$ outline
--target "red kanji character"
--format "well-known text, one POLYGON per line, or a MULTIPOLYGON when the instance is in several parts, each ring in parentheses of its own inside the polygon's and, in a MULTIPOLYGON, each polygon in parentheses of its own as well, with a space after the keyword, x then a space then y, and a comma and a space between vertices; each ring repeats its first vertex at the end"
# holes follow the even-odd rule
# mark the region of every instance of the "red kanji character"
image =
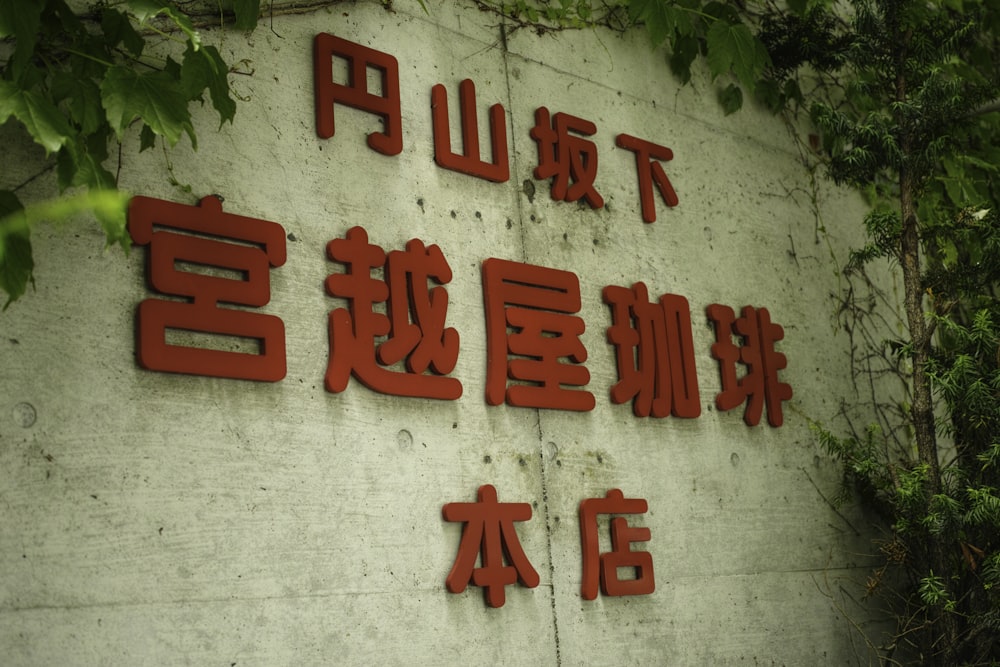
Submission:
POLYGON ((615 140, 618 146, 635 152, 641 203, 641 209, 644 222, 651 223, 656 220, 656 213, 652 189, 652 184, 654 180, 663 199, 668 206, 673 207, 678 204, 678 197, 660 162, 651 160, 671 161, 674 155, 669 148, 625 134, 619 134, 615 140))
POLYGON ((708 318, 714 323, 716 341, 711 348, 713 358, 719 361, 722 390, 716 397, 716 404, 719 410, 727 411, 745 402, 744 422, 751 426, 758 425, 763 409, 766 405, 769 425, 779 427, 783 424, 782 401, 789 400, 793 395, 790 385, 778 381, 778 371, 785 368, 787 364, 785 355, 774 350, 774 343, 783 339, 784 331, 780 325, 772 324, 767 309, 744 306, 740 319, 736 319, 733 310, 726 305, 713 304, 707 307, 708 318), (743 378, 737 379, 735 366, 738 360, 748 368, 743 378), (732 342, 732 334, 741 336, 744 342, 741 347, 732 342))
POLYGON ((592 498, 581 501, 579 513, 583 556, 583 570, 581 590, 582 597, 588 601, 597 598, 599 584, 602 592, 608 596, 640 595, 654 593, 655 585, 652 557, 649 552, 634 552, 629 549, 632 542, 645 542, 650 540, 650 529, 643 527, 629 527, 625 518, 618 517, 611 520, 611 552, 600 554, 597 520, 597 514, 644 514, 648 507, 645 499, 625 499, 619 489, 608 490, 605 498, 592 498), (635 579, 618 579, 618 570, 622 567, 633 567, 636 575, 635 579))
POLYGON ((533 588, 539 584, 539 577, 526 556, 520 543, 514 525, 514 521, 528 521, 533 514, 529 503, 498 503, 496 489, 491 485, 482 485, 478 491, 478 500, 474 503, 448 503, 443 506, 443 517, 448 522, 465 522, 455 561, 446 579, 447 589, 453 593, 462 593, 470 582, 484 588, 487 602, 491 607, 501 607, 505 602, 505 586, 519 580, 524 587, 533 588), (474 567, 478 555, 482 567, 474 567), (508 565, 503 565, 505 554, 508 565))
POLYGON ((133 241, 140 245, 149 244, 149 276, 152 287, 163 294, 184 297, 183 301, 148 299, 139 304, 137 357, 140 365, 145 369, 225 378, 277 381, 286 375, 284 326, 280 317, 220 307, 221 303, 263 307, 270 301, 269 267, 283 265, 286 258, 284 229, 276 223, 222 212, 221 199, 213 195, 202 198, 196 207, 137 195, 130 201, 128 228, 133 241), (258 340, 259 354, 171 344, 166 343, 168 329, 254 339, 258 340), (184 270, 183 265, 215 268, 240 274, 239 278, 212 275, 202 270, 184 270))
POLYGON ((612 306, 612 325, 607 332, 607 340, 615 346, 619 380, 611 389, 612 402, 620 404, 632 398, 635 416, 665 417, 671 414, 677 417, 694 418, 700 415, 700 399, 697 382, 689 304, 683 296, 668 294, 661 296, 658 303, 649 303, 646 285, 638 281, 630 289, 609 285, 603 289, 604 301, 612 306))
POLYGON ((495 103, 490 109, 490 127, 493 161, 488 163, 480 158, 478 119, 474 83, 469 78, 460 82, 460 110, 462 125, 463 155, 458 155, 451 150, 451 145, 447 91, 443 85, 437 84, 432 89, 432 107, 435 160, 439 166, 494 182, 506 182, 509 178, 509 163, 505 117, 503 106, 495 103))
POLYGON ((551 187, 551 197, 557 201, 575 202, 583 197, 593 209, 602 208, 604 200, 594 187, 598 166, 597 146, 592 142, 570 134, 570 131, 587 136, 596 134, 596 125, 589 121, 563 113, 556 113, 551 124, 548 108, 540 107, 535 112, 536 124, 529 134, 536 141, 538 149, 538 165, 534 171, 534 177, 541 180, 554 177, 551 187))
POLYGON ((561 385, 582 386, 589 382, 589 372, 585 366, 560 362, 564 356, 579 364, 587 360, 587 352, 579 338, 586 328, 583 319, 571 314, 579 311, 581 305, 578 277, 570 272, 492 258, 483 262, 483 275, 487 333, 487 365, 486 396, 488 405, 499 405, 505 401, 513 406, 588 411, 595 406, 593 395, 585 391, 566 389, 561 385), (507 378, 530 383, 507 386, 507 378), (508 354, 527 358, 508 360, 508 354), (516 329, 515 333, 508 334, 508 327, 516 329))
POLYGON ((385 131, 381 133, 373 132, 368 135, 367 144, 374 150, 387 155, 400 154, 403 146, 402 137, 398 61, 392 56, 326 33, 319 33, 314 40, 314 76, 317 134, 322 138, 330 138, 335 134, 334 105, 339 103, 378 115, 382 118, 385 131), (346 60, 348 65, 347 85, 333 82, 332 56, 337 56, 346 60), (367 68, 377 69, 381 74, 381 94, 374 94, 368 91, 367 68))
POLYGON ((372 390, 385 394, 453 400, 461 396, 462 386, 457 379, 443 376, 455 368, 459 348, 459 337, 455 329, 444 327, 448 302, 446 290, 440 286, 428 289, 428 279, 440 285, 451 281, 451 270, 437 245, 426 247, 417 238, 407 242, 406 251, 393 251, 386 255, 380 246, 370 244, 364 228, 354 227, 348 231, 345 238, 332 240, 327 247, 329 258, 346 266, 346 273, 329 275, 325 283, 331 296, 348 299, 349 308, 332 310, 329 317, 330 359, 325 379, 326 389, 336 393, 344 390, 352 374, 372 390), (371 269, 381 269, 384 264, 387 277, 385 281, 371 277, 371 269), (405 360, 406 373, 384 368, 405 360), (388 316, 374 309, 377 303, 386 303, 388 316), (376 347, 376 337, 388 337, 376 347))

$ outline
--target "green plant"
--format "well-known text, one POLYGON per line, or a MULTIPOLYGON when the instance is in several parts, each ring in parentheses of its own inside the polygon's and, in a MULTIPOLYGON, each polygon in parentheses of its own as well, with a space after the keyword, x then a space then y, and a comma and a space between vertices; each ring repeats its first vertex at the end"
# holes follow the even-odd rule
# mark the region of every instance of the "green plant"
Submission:
POLYGON ((864 222, 870 242, 854 254, 846 270, 857 281, 871 262, 889 260, 903 281, 903 336, 893 340, 877 340, 879 306, 845 309, 855 330, 862 326, 876 353, 865 356, 865 374, 892 372, 903 381, 903 398, 895 400, 872 382, 872 399, 882 424, 841 438, 817 426, 821 443, 843 463, 846 487, 879 513, 889 534, 878 549, 884 561, 868 584, 868 592, 882 596, 897 622, 896 632, 881 646, 879 658, 888 664, 901 654, 925 664, 989 664, 1000 659, 1000 650, 992 639, 1000 628, 1000 599, 996 590, 1000 526, 1000 443, 1000 305, 995 294, 1000 277, 1000 226, 997 181, 1000 81, 997 76, 1000 54, 993 32, 1000 18, 994 3, 971 1, 856 0, 849 3, 792 2, 785 9, 766 3, 742 14, 770 58, 752 89, 767 107, 788 113, 807 108, 819 132, 818 155, 834 180, 862 189, 873 205, 864 222))
MULTIPOLYGON (((629 18, 644 25, 654 46, 666 47, 670 69, 682 83, 690 80, 693 63, 704 57, 726 113, 741 108, 745 90, 773 112, 793 115, 807 110, 818 134, 802 142, 806 159, 821 162, 833 180, 859 188, 870 198, 872 210, 863 222, 870 241, 854 253, 845 269, 851 289, 841 308, 845 328, 869 348, 856 358, 880 423, 841 438, 816 423, 814 431, 829 453, 844 464, 844 498, 857 495, 881 516, 889 536, 877 542, 882 562, 867 583, 867 593, 882 597, 896 622, 896 632, 875 650, 882 664, 901 664, 895 655, 929 665, 996 664, 1000 661, 1000 592, 1000 304, 996 292, 1000 279, 1000 47, 1000 6, 985 0, 792 0, 786 3, 683 0, 628 0, 629 18), (894 304, 869 281, 865 267, 886 260, 901 274, 903 285, 902 336, 884 341, 894 304), (895 396, 883 380, 898 377, 895 396), (857 297, 867 290, 872 302, 857 297)), ((618 4, 611 2, 597 21, 610 23, 618 4)), ((525 20, 524 0, 504 10, 525 20)), ((573 16, 555 12, 560 27, 573 27, 573 16)))
MULTIPOLYGON (((191 17, 174 3, 161 0, 100 1, 83 14, 77 14, 62 0, 0 0, 0 44, 5 60, 0 61, 0 124, 14 119, 48 157, 46 170, 55 169, 60 193, 76 193, 24 207, 17 195, 18 188, 0 191, 0 289, 7 293, 6 306, 22 295, 33 278, 30 229, 41 220, 58 222, 81 212, 93 213, 104 230, 109 244, 129 245, 124 221, 128 194, 118 191, 114 174, 107 167, 114 154, 109 149, 133 123, 141 123, 141 150, 151 147, 158 138, 173 147, 185 134, 196 148, 197 137, 189 109, 190 103, 210 101, 222 122, 232 121, 237 108, 228 85, 229 66, 214 46, 203 44, 191 17), (184 49, 179 61, 157 48, 161 42, 178 42, 184 49)), ((220 3, 214 17, 217 24, 235 12, 235 26, 252 30, 258 20, 259 0, 236 0, 220 3)))
POLYGON ((498 13, 509 21, 507 29, 531 28, 540 33, 569 29, 591 28, 601 26, 619 31, 640 23, 647 33, 653 48, 666 44, 670 51, 669 66, 674 75, 685 84, 691 80, 691 67, 700 56, 704 56, 713 78, 727 77, 731 80, 719 93, 719 100, 727 114, 737 111, 743 104, 743 88, 754 94, 760 84, 768 85, 769 81, 763 77, 771 64, 771 57, 763 41, 753 32, 762 17, 760 12, 742 4, 712 1, 688 0, 474 0, 481 8, 498 13))

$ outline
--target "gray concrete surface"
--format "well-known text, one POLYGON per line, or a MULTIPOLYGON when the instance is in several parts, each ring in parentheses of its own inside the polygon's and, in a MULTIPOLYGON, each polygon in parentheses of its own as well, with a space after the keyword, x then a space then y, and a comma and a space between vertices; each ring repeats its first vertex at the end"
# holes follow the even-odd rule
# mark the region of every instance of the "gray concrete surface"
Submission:
MULTIPOLYGON (((231 76, 242 101, 234 124, 214 133, 215 117, 205 108, 197 153, 184 142, 168 156, 173 176, 191 192, 170 185, 167 159, 159 149, 138 153, 138 130, 126 137, 119 179, 129 192, 190 204, 213 192, 224 196, 226 211, 278 222, 288 234, 287 263, 271 271, 271 303, 260 310, 283 318, 287 337, 287 377, 274 384, 150 372, 136 365, 134 332, 136 304, 155 295, 145 282, 146 250, 105 251, 95 224, 34 233, 38 287, 0 316, 0 650, 5 665, 855 665, 869 614, 852 600, 866 574, 864 522, 849 509, 832 509, 839 475, 808 431, 807 418, 829 420, 854 392, 847 362, 849 341, 835 325, 836 265, 860 239, 863 206, 857 196, 811 180, 782 122, 754 107, 725 118, 704 73, 682 89, 642 33, 517 31, 501 43, 500 18, 466 3, 400 1, 389 12, 376 2, 358 2, 263 23, 250 37, 206 29, 202 37, 251 74, 231 76), (325 392, 328 312, 345 304, 323 292, 324 279, 343 268, 325 257, 326 243, 357 224, 388 252, 415 238, 440 245, 453 271, 447 322, 462 335, 457 367, 465 394, 456 401, 408 399, 374 393, 354 378, 343 393, 325 392), (593 411, 582 413, 485 404, 486 344, 480 264, 490 256, 571 271, 579 276, 593 411), (653 295, 680 293, 691 305, 702 413, 697 419, 639 418, 607 397, 617 375, 602 287, 644 281, 653 295), (794 388, 780 428, 744 425, 741 409, 719 413, 712 403, 719 384, 706 305, 764 306, 785 329, 783 380, 794 388), (381 125, 369 114, 339 106, 334 138, 317 138, 313 113, 312 39, 325 31, 394 55, 399 61, 405 150, 391 158, 370 151, 363 138, 381 125), (471 502, 479 485, 494 484, 501 502, 532 503, 533 519, 515 525, 522 545, 542 581, 536 588, 508 585, 504 607, 489 608, 478 586, 454 595, 444 588, 463 528, 441 518, 444 503, 471 502), (582 598, 578 503, 616 488, 649 502, 647 514, 628 516, 630 525, 649 527, 652 540, 632 546, 654 558, 656 591, 645 596, 582 598), (457 84, 466 77, 476 82, 481 128, 489 105, 500 102, 507 113, 512 178, 498 185, 434 165, 429 92, 437 82, 448 87, 457 142, 457 84), (529 133, 541 105, 595 122, 604 209, 551 200, 548 182, 532 178, 538 153, 529 133), (673 210, 658 201, 656 223, 642 223, 633 153, 614 147, 619 132, 670 146, 675 158, 664 166, 680 198, 673 210)), ((33 149, 24 148, 3 185, 19 182, 41 164, 33 149)), ((42 197, 54 184, 43 178, 27 189, 42 197)))

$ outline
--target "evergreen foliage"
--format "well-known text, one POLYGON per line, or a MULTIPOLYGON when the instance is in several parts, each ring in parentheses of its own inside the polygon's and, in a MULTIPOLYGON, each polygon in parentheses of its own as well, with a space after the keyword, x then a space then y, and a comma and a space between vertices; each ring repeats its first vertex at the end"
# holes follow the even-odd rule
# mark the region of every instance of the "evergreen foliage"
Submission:
MULTIPOLYGON (((1000 665, 1000 386, 1000 177, 1000 5, 988 0, 808 0, 730 2, 693 0, 623 0, 631 20, 644 25, 654 46, 665 46, 669 68, 682 83, 689 82, 695 61, 704 58, 727 113, 741 108, 745 91, 776 113, 808 112, 819 137, 810 156, 823 162, 832 179, 867 193, 873 206, 863 222, 869 241, 854 252, 845 270, 851 280, 868 281, 865 270, 873 262, 887 262, 903 276, 905 333, 900 339, 878 341, 889 316, 849 294, 842 309, 847 330, 860 332, 875 351, 862 355, 878 423, 842 437, 814 423, 819 442, 844 465, 844 500, 856 496, 882 518, 887 536, 876 544, 882 561, 867 583, 867 593, 882 600, 896 622, 896 631, 882 642, 866 638, 881 664, 1000 665), (903 380, 904 400, 882 394, 873 379, 889 372, 903 380)), ((621 4, 601 2, 606 24, 616 27, 621 4)), ((515 18, 524 0, 501 8, 515 18)))
POLYGON ((995 296, 1000 276, 1000 217, 997 210, 996 163, 1000 124, 992 105, 1000 96, 996 44, 991 29, 998 17, 990 3, 852 2, 853 15, 835 28, 829 42, 845 46, 831 63, 806 59, 816 71, 826 98, 812 99, 811 116, 822 133, 832 178, 865 189, 872 197, 873 209, 864 221, 870 242, 852 256, 848 269, 859 273, 871 261, 888 258, 903 274, 908 336, 889 345, 894 369, 905 377, 908 396, 891 435, 879 428, 842 439, 818 429, 829 452, 844 463, 845 482, 885 519, 892 547, 879 549, 885 561, 869 582, 868 592, 885 601, 896 619, 896 633, 878 648, 883 663, 916 660, 928 665, 995 664, 1000 658, 1000 648, 995 641, 1000 613, 997 566, 1000 561, 1000 368, 1000 303, 995 296))

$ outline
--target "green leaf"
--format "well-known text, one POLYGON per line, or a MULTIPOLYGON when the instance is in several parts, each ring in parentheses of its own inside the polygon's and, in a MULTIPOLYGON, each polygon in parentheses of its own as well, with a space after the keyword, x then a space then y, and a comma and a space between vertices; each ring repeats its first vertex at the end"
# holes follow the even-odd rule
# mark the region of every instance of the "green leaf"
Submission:
POLYGON ((58 156, 57 166, 60 188, 64 190, 71 187, 84 186, 91 188, 107 189, 115 187, 114 176, 104 168, 102 163, 106 157, 106 150, 101 154, 90 150, 87 145, 82 142, 71 142, 65 146, 58 156))
POLYGON ((963 155, 961 157, 963 162, 991 173, 995 173, 1000 172, 1000 165, 990 161, 980 159, 973 155, 963 155))
POLYGON ((779 83, 773 79, 769 78, 759 82, 755 92, 757 99, 763 101, 767 108, 774 113, 778 112, 783 108, 785 100, 782 94, 781 88, 779 83))
POLYGON ((954 206, 965 206, 977 204, 982 200, 975 188, 975 179, 968 175, 963 165, 952 159, 943 159, 942 164, 945 174, 938 179, 945 188, 947 194, 954 206))
POLYGON ((22 205, 14 193, 7 190, 0 190, 0 289, 7 293, 8 298, 3 307, 4 311, 15 300, 25 293, 28 283, 32 281, 33 261, 28 227, 24 219, 22 205))
POLYGON ((723 2, 714 1, 706 3, 701 9, 701 12, 706 15, 715 19, 714 23, 720 20, 726 24, 735 25, 739 24, 740 20, 740 16, 738 10, 730 4, 723 2))
POLYGON ((165 10, 165 3, 161 0, 128 0, 128 6, 131 11, 141 23, 147 21, 161 12, 165 10))
POLYGON ((55 73, 52 82, 52 93, 55 103, 64 103, 69 117, 80 129, 81 134, 88 135, 97 131, 105 119, 101 106, 101 97, 99 88, 91 79, 79 77, 65 71, 55 73))
POLYGON ((953 241, 949 239, 943 243, 941 248, 942 256, 942 261, 945 266, 954 266, 958 258, 958 250, 953 241))
POLYGON ((689 36, 698 37, 703 30, 699 30, 703 21, 699 16, 701 12, 701 7, 700 0, 672 0, 670 4, 674 5, 676 11, 673 14, 675 34, 679 36, 689 36))
POLYGON ((93 213, 103 229, 108 245, 117 244, 127 250, 131 242, 125 226, 125 214, 129 196, 117 190, 90 190, 74 196, 47 200, 24 208, 11 191, 0 191, 0 288, 7 293, 7 301, 4 305, 4 310, 27 291, 28 283, 34 284, 33 274, 35 265, 31 252, 30 228, 41 222, 62 223, 74 219, 82 213, 93 213))
POLYGON ((187 105, 187 99, 176 80, 167 73, 160 71, 140 73, 126 67, 116 66, 109 69, 101 88, 102 101, 109 123, 120 139, 124 131, 136 118, 140 118, 157 134, 164 137, 172 147, 176 144, 182 133, 187 132, 194 146, 196 141, 187 105))
POLYGON ((156 135, 149 126, 144 123, 140 135, 140 153, 155 146, 155 141, 156 135))
POLYGON ((671 55, 669 59, 670 68, 673 74, 680 79, 682 84, 687 84, 691 78, 691 65, 699 54, 700 46, 698 40, 694 36, 688 35, 683 35, 674 40, 671 55))
POLYGON ((70 139, 72 130, 67 122, 54 103, 31 90, 25 90, 10 81, 0 81, 0 124, 5 123, 11 115, 18 119, 25 127, 36 143, 42 146, 48 154, 56 151, 70 139))
POLYGON ((671 36, 675 29, 674 9, 664 0, 629 0, 629 12, 633 19, 644 23, 652 45, 656 47, 662 44, 671 36))
POLYGON ((231 98, 227 77, 228 69, 215 46, 206 46, 196 51, 189 46, 185 52, 180 74, 181 88, 187 99, 200 99, 203 89, 208 88, 213 104, 221 119, 220 126, 227 121, 232 122, 236 109, 236 102, 231 98))
POLYGON ((783 87, 783 91, 786 101, 794 101, 798 104, 803 104, 805 100, 797 80, 793 78, 786 81, 783 87))
POLYGON ((740 87, 731 83, 719 93, 719 101, 726 115, 739 111, 742 107, 743 101, 743 94, 740 87))
POLYGON ((181 65, 170 56, 167 55, 163 70, 165 72, 175 80, 180 81, 181 75, 181 65))
POLYGON ((732 24, 717 19, 711 26, 706 36, 707 48, 707 58, 713 78, 730 71, 734 73, 742 85, 752 91, 755 86, 757 77, 762 73, 769 61, 766 51, 763 46, 754 36, 748 27, 742 23, 732 24))
POLYGON ((126 15, 114 9, 105 9, 101 16, 101 26, 111 48, 121 43, 133 56, 137 57, 141 55, 145 45, 145 41, 142 37, 134 28, 126 15))
POLYGON ((940 177, 940 181, 944 186, 952 205, 960 207, 978 203, 981 198, 972 186, 973 184, 965 178, 940 177))
POLYGON ((5 38, 13 36, 16 42, 13 55, 8 62, 8 66, 15 79, 19 78, 24 68, 30 61, 34 52, 41 21, 41 13, 45 3, 38 0, 31 2, 25 2, 21 0, 0 0, 0 38, 5 38))
POLYGON ((809 0, 788 0, 787 3, 789 9, 795 14, 800 16, 804 16, 808 7, 809 0))
MULTIPOLYGON (((0 192, 0 238, 9 239, 11 235, 27 238, 30 229, 41 222, 60 224, 68 222, 83 214, 93 214, 97 219, 106 233, 107 245, 118 244, 127 249, 131 243, 126 228, 126 213, 129 195, 116 189, 90 189, 71 196, 54 198, 32 204, 23 209, 14 207, 21 205, 8 193, 0 192)), ((0 260, 10 260, 5 254, 0 260)), ((22 266, 26 260, 21 256, 22 266)))
POLYGON ((11 303, 21 297, 26 291, 28 283, 33 283, 33 271, 34 267, 31 244, 28 233, 18 233, 0 234, 0 243, 3 247, 3 254, 0 258, 0 288, 9 295, 3 307, 3 311, 7 309, 11 303))
POLYGON ((116 245, 127 251, 131 245, 131 238, 127 231, 127 211, 129 196, 125 193, 115 190, 105 190, 91 193, 89 204, 98 222, 105 233, 107 246, 116 245))
POLYGON ((9 190, 0 190, 0 220, 4 219, 8 216, 23 210, 23 206, 17 197, 15 193, 9 190))
POLYGON ((146 23, 151 19, 161 14, 171 19, 174 23, 186 36, 196 51, 201 47, 200 37, 187 15, 160 0, 128 0, 128 5, 141 24, 146 23))
POLYGON ((732 39, 733 33, 730 26, 722 21, 715 21, 710 28, 706 36, 707 46, 707 58, 713 79, 723 74, 729 72, 736 56, 732 39))
POLYGON ((234 0, 235 24, 237 29, 251 31, 255 29, 259 18, 260 10, 260 0, 234 0))

